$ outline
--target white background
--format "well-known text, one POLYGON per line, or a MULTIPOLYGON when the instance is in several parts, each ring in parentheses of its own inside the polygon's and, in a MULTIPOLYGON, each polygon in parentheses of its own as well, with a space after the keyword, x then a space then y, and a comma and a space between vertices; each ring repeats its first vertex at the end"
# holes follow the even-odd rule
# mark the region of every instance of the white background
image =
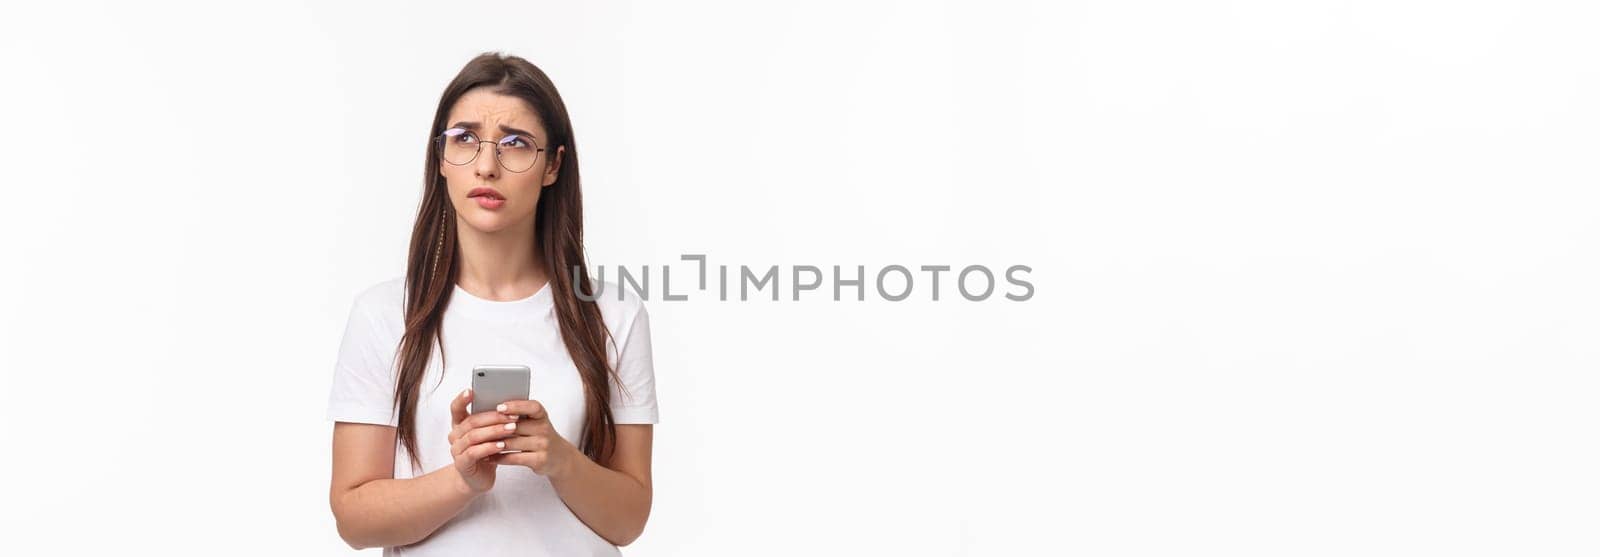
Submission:
POLYGON ((661 265, 701 252, 715 265, 1031 265, 1032 300, 965 302, 944 285, 938 303, 921 284, 908 301, 651 301, 659 400, 653 516, 628 555, 1596 555, 1600 268, 1596 150, 1600 145, 1600 12, 1586 2, 1372 0, 1365 2, 741 3, 340 3, 7 5, 0 14, 5 209, 0 219, 0 339, 4 554, 347 554, 326 504, 330 424, 322 419, 337 343, 354 294, 402 271, 430 119, 443 86, 472 54, 502 49, 543 66, 564 94, 578 134, 593 264, 661 265))

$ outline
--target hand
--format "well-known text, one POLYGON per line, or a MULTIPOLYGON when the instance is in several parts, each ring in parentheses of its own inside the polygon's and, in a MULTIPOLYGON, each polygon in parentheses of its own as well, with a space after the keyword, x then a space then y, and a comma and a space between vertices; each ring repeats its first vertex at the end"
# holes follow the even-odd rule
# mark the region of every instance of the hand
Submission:
POLYGON ((559 434, 552 425, 542 404, 534 400, 507 401, 497 407, 497 411, 512 416, 519 416, 514 436, 505 441, 507 450, 519 450, 524 452, 505 454, 497 457, 499 464, 524 466, 551 479, 557 479, 566 475, 586 456, 559 434))
POLYGON ((460 394, 451 404, 452 428, 448 436, 454 469, 458 472, 468 492, 474 494, 485 492, 494 486, 496 465, 493 457, 510 445, 504 440, 515 435, 514 417, 493 410, 467 415, 467 408, 474 395, 469 388, 460 394))

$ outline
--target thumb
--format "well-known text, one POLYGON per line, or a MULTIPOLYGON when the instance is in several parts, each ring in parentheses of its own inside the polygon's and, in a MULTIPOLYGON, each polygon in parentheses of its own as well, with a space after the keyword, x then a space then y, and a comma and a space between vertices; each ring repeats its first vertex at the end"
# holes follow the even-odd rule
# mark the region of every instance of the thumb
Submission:
POLYGON ((467 416, 467 408, 474 394, 470 388, 463 391, 453 400, 450 406, 451 414, 452 426, 456 425, 463 421, 467 416))

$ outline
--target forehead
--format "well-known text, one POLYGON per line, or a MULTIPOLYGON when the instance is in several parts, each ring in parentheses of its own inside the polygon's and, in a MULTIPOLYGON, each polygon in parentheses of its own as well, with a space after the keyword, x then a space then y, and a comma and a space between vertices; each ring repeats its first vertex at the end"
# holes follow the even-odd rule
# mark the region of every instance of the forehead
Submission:
POLYGON ((539 133, 543 131, 542 123, 526 102, 519 98, 495 92, 485 86, 470 90, 461 96, 451 108, 446 125, 452 125, 458 122, 477 122, 486 129, 495 129, 501 125, 539 133))

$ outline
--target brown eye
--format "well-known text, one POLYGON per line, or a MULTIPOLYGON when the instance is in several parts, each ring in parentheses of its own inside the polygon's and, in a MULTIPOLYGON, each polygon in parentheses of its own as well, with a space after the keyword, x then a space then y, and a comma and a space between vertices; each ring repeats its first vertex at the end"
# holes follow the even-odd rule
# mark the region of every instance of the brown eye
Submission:
POLYGON ((520 136, 512 135, 501 139, 499 143, 503 146, 519 149, 525 149, 529 148, 531 144, 520 136))
POLYGON ((452 128, 445 131, 444 134, 450 143, 467 144, 475 143, 478 139, 471 132, 460 128, 452 128))

